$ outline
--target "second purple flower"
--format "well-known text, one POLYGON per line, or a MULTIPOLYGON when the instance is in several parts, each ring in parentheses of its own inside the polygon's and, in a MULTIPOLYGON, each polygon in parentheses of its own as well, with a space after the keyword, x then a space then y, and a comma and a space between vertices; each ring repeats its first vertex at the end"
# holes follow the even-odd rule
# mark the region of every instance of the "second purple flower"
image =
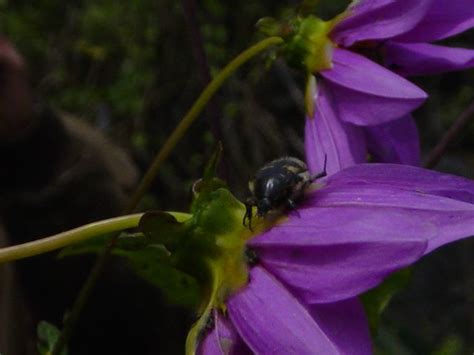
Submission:
POLYGON ((433 45, 428 43, 450 37, 474 27, 474 10, 471 2, 466 0, 425 0, 415 1, 393 0, 355 0, 344 13, 329 22, 312 16, 297 20, 293 23, 294 33, 288 36, 285 50, 290 63, 317 75, 316 84, 307 95, 307 101, 314 100, 311 111, 306 123, 306 148, 315 152, 317 159, 306 159, 312 172, 321 171, 324 154, 328 155, 328 170, 330 174, 357 163, 366 162, 369 153, 373 161, 420 165, 419 139, 416 125, 410 113, 422 104, 427 97, 426 93, 403 77, 414 75, 425 75, 474 67, 474 50, 433 45))

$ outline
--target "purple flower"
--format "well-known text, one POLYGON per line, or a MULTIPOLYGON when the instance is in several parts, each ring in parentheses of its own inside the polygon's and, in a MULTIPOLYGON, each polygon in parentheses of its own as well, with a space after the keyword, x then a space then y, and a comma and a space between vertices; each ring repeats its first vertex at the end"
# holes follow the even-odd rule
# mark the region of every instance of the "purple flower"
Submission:
POLYGON ((357 296, 380 283, 387 275, 411 264, 440 246, 474 234, 474 181, 404 165, 378 164, 361 164, 343 170, 327 178, 319 189, 310 192, 296 213, 292 213, 282 222, 249 240, 247 244, 255 251, 258 257, 257 265, 250 267, 248 284, 231 295, 226 301, 226 312, 213 310, 214 325, 201 342, 198 352, 204 354, 244 354, 248 353, 271 354, 371 354, 371 345, 366 317, 357 296))
POLYGON ((427 96, 423 91, 401 76, 424 75, 474 67, 474 50, 440 46, 427 43, 452 36, 474 27, 474 7, 471 0, 420 0, 416 1, 396 0, 360 0, 348 8, 346 17, 335 24, 327 35, 334 44, 330 68, 317 68, 320 76, 315 94, 314 115, 306 120, 306 146, 317 153, 317 159, 307 159, 311 172, 321 171, 324 154, 328 155, 328 173, 333 173, 345 167, 366 161, 367 152, 371 154, 375 161, 418 165, 420 160, 417 128, 410 113, 424 102, 427 96))

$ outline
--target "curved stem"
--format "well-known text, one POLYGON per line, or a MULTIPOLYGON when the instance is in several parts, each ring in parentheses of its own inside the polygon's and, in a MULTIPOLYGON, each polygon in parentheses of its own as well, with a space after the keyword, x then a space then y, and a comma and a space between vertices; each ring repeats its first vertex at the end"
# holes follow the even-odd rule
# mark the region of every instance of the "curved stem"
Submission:
POLYGON ((195 102, 163 145, 161 149, 157 154, 150 167, 138 186, 127 207, 127 213, 132 212, 138 204, 140 200, 148 189, 150 185, 155 178, 161 165, 168 157, 176 145, 186 132, 194 121, 202 111, 205 106, 215 93, 222 85, 228 77, 232 75, 237 69, 249 60, 269 47, 280 44, 284 41, 279 37, 269 37, 244 51, 234 59, 225 67, 218 74, 207 86, 195 102))
MULTIPOLYGON (((156 155, 154 160, 128 203, 124 212, 126 214, 132 213, 156 176, 161 165, 168 157, 180 139, 181 139, 215 93, 220 88, 227 78, 233 74, 237 69, 249 60, 269 47, 283 43, 283 39, 279 37, 270 37, 259 42, 241 53, 219 72, 215 78, 210 82, 165 142, 161 149, 156 155)), ((70 337, 76 322, 96 282, 104 267, 117 239, 118 234, 110 239, 111 240, 97 260, 93 268, 78 295, 69 316, 66 320, 60 336, 52 352, 52 355, 59 355, 70 337)))
POLYGON ((219 287, 222 282, 222 276, 220 272, 219 268, 212 267, 212 262, 210 269, 213 275, 211 276, 213 281, 211 287, 209 298, 209 300, 203 311, 199 316, 199 318, 192 326, 187 336, 185 344, 185 355, 196 355, 199 339, 202 335, 208 322, 214 308, 216 306, 217 294, 219 290, 219 287))
POLYGON ((0 263, 8 262, 13 260, 25 258, 62 248, 70 244, 86 240, 91 238, 97 236, 132 228, 137 226, 143 214, 138 212, 138 214, 128 215, 95 222, 67 231, 48 237, 29 242, 0 249, 0 263))

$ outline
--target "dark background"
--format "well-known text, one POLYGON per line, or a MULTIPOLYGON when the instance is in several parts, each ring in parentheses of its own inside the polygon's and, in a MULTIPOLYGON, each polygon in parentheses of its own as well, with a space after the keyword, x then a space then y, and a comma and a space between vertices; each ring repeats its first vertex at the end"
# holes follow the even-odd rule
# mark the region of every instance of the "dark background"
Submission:
MULTIPOLYGON (((253 25, 263 16, 286 17, 299 2, 270 0, 238 2, 220 0, 182 1, 160 0, 120 1, 0 0, 0 32, 6 35, 26 58, 32 83, 38 96, 50 103, 54 108, 80 116, 130 152, 143 172, 151 159, 198 95, 206 82, 208 65, 212 76, 237 54, 259 38, 253 25), (196 20, 200 34, 192 24, 196 20), (205 60, 198 53, 204 50, 205 60)), ((228 81, 164 165, 149 194, 143 202, 142 209, 186 210, 190 199, 190 186, 200 175, 218 140, 223 140, 224 156, 221 173, 238 197, 245 197, 247 181, 254 171, 266 161, 285 155, 303 156, 303 136, 302 77, 280 61, 265 70, 265 58, 260 56, 249 63, 228 81)), ((464 240, 424 258, 415 269, 409 288, 397 296, 385 315, 379 338, 380 352, 385 354, 461 354, 474 352, 474 242, 464 240)), ((431 95, 427 103, 415 113, 421 134, 424 156, 430 151, 446 130, 467 107, 474 102, 474 70, 417 78, 412 80, 431 95)), ((471 124, 454 140, 436 169, 474 178, 474 125, 471 124)), ((319 13, 326 19, 344 8, 348 1, 321 1, 319 13)), ((474 30, 445 41, 448 45, 473 48, 474 30)))

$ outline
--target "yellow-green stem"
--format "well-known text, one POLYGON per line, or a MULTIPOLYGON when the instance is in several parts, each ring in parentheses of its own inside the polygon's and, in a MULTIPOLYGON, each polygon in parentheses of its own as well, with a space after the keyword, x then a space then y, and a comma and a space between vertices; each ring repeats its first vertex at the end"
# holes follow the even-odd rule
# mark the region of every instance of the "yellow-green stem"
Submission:
POLYGON ((199 319, 194 323, 189 332, 186 339, 185 346, 185 355, 196 355, 199 339, 201 337, 204 330, 209 319, 212 315, 213 308, 216 304, 217 295, 220 285, 222 282, 222 276, 220 273, 220 269, 212 266, 212 261, 210 264, 210 269, 213 274, 212 277, 213 282, 211 288, 208 302, 203 311, 199 316, 199 319))
MULTIPOLYGON (((227 78, 231 76, 237 69, 249 60, 263 51, 270 47, 283 43, 283 39, 279 37, 270 37, 259 42, 241 53, 219 72, 215 78, 210 82, 171 134, 155 157, 151 165, 131 198, 124 211, 124 214, 129 214, 133 212, 155 178, 161 165, 168 157, 179 141, 181 139, 215 93, 220 88, 227 78)), ((85 283, 80 291, 75 303, 68 318, 66 319, 63 330, 51 354, 56 355, 60 354, 63 348, 69 339, 75 324, 105 264, 107 259, 111 253, 118 236, 117 233, 111 240, 97 260, 85 283)))
POLYGON ((13 260, 25 258, 59 249, 71 244, 86 240, 93 237, 132 228, 137 226, 143 213, 138 213, 104 220, 92 223, 67 231, 48 237, 26 243, 0 249, 0 263, 8 262, 13 260))

